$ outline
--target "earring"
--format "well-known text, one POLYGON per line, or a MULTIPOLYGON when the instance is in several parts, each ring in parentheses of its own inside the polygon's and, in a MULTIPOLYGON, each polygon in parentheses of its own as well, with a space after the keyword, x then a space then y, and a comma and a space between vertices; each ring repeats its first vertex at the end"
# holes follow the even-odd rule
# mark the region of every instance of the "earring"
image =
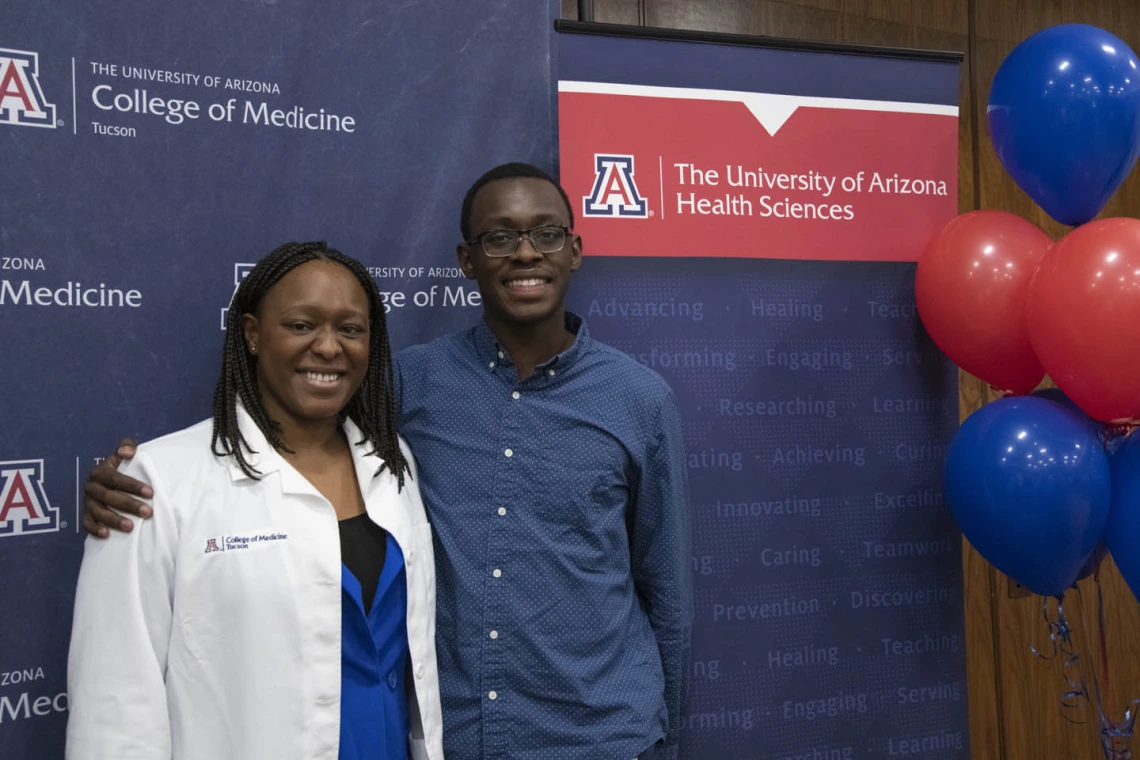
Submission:
POLYGON ((257 353, 257 348, 256 343, 250 343, 249 345, 249 349, 251 354, 256 355, 257 353))

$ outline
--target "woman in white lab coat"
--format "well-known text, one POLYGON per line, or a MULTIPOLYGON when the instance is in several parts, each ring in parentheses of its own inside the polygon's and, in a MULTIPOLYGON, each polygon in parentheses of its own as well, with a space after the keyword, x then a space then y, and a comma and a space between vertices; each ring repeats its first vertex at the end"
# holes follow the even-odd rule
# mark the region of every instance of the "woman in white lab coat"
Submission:
POLYGON ((441 719, 435 649, 434 568, 431 531, 420 499, 412 456, 398 435, 384 309, 374 283, 360 263, 320 243, 292 243, 279 247, 256 265, 239 287, 228 314, 222 365, 210 420, 142 445, 122 471, 152 486, 154 516, 127 532, 87 542, 78 584, 68 672, 70 701, 66 756, 71 760, 359 760, 442 760, 441 719))

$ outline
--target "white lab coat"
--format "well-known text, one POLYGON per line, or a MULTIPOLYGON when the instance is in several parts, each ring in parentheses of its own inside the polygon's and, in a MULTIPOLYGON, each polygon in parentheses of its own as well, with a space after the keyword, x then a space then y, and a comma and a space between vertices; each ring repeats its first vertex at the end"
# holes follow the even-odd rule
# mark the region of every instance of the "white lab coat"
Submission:
MULTIPOLYGON (((337 518, 331 504, 271 447, 247 413, 239 405, 239 426, 255 453, 250 459, 261 474, 260 481, 245 476, 232 457, 217 457, 211 452, 211 420, 142 445, 122 471, 154 486, 154 516, 104 540, 88 538, 79 577, 68 669, 70 711, 66 757, 72 760, 338 760, 341 671, 341 561, 337 518)), ((432 536, 413 471, 401 492, 388 470, 374 477, 383 460, 355 444, 362 436, 350 420, 345 426, 368 516, 392 535, 404 553, 408 591, 407 622, 411 664, 409 706, 411 717, 410 757, 414 760, 442 760, 442 724, 435 647, 435 578, 432 536)))

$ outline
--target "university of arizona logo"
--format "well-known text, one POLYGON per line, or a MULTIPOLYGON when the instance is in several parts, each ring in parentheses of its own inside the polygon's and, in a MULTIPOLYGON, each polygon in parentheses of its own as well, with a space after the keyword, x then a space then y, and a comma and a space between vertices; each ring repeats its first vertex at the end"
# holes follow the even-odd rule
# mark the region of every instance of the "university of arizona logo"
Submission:
POLYGON ((56 128, 56 107, 45 99, 39 81, 38 53, 0 48, 0 124, 56 128))
POLYGON ((211 538, 207 540, 206 548, 204 553, 220 552, 222 549, 218 544, 216 538, 211 538))
MULTIPOLYGON (((253 269, 255 265, 246 263, 236 263, 234 266, 234 289, 230 301, 230 305, 237 293, 237 290, 241 283, 249 273, 253 269)), ((220 326, 222 330, 226 330, 226 322, 229 309, 228 306, 221 309, 221 322, 220 326)))
POLYGON ((634 175, 634 157, 629 155, 595 154, 595 180, 590 194, 584 197, 583 215, 589 217, 613 217, 644 218, 648 217, 647 201, 638 192, 634 175))
POLYGON ((52 507, 43 488, 44 460, 0 461, 0 537, 5 536, 49 532, 59 531, 59 519, 58 510, 52 507))

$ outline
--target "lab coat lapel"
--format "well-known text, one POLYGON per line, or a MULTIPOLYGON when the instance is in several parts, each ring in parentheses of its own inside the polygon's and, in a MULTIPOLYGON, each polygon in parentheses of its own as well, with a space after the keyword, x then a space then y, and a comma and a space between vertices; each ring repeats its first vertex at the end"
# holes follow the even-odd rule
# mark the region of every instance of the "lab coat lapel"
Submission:
MULTIPOLYGON (((351 420, 346 420, 344 425, 346 434, 351 445, 360 490, 365 502, 367 513, 372 521, 392 535, 406 556, 412 539, 406 489, 399 492, 396 479, 387 467, 377 474, 385 462, 381 457, 371 451, 371 444, 356 445, 363 438, 359 429, 351 420)), ((405 473, 405 482, 409 476, 405 473)))

